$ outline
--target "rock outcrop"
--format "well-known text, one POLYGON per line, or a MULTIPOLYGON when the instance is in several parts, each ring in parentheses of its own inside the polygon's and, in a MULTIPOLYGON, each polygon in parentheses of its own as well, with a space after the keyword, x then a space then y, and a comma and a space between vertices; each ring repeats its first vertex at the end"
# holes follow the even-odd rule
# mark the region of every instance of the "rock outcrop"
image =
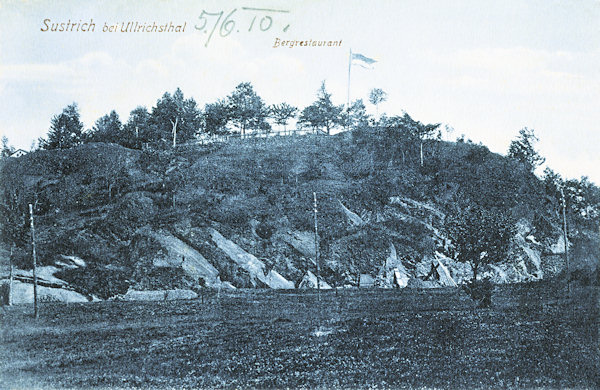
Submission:
POLYGON ((239 266, 248 272, 252 278, 257 280, 267 287, 277 289, 294 289, 294 283, 287 280, 273 269, 268 270, 263 262, 257 259, 254 255, 250 254, 245 251, 232 241, 226 238, 213 228, 209 228, 209 232, 214 243, 222 251, 233 261, 239 266))
MULTIPOLYGON (((297 288, 306 289, 317 289, 317 277, 311 271, 307 271, 305 275, 299 284, 297 288)), ((333 288, 326 282, 321 278, 319 282, 320 289, 325 290, 333 288)))

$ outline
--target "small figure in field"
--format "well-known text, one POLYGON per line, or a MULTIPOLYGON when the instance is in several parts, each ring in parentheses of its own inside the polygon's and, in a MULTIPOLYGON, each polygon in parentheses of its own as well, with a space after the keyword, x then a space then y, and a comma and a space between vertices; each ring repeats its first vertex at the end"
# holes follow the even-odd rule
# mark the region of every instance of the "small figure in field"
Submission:
POLYGON ((440 278, 440 276, 437 269, 439 267, 433 262, 432 261, 430 272, 422 279, 424 280, 428 280, 432 279, 439 280, 440 278))
POLYGON ((204 290, 206 286, 206 282, 204 278, 200 277, 198 279, 198 284, 200 291, 201 298, 201 302, 204 303, 204 290))

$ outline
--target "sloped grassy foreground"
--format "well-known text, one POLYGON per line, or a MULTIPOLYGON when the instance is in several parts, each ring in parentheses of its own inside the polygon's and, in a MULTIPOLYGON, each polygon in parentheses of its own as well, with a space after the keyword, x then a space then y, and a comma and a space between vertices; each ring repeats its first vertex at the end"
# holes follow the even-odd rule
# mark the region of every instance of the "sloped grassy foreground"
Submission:
POLYGON ((474 309, 472 301, 456 289, 420 290, 343 290, 322 292, 320 305, 315 292, 241 290, 208 296, 203 300, 156 303, 106 302, 91 304, 43 304, 39 321, 33 322, 28 306, 11 307, 2 315, 2 347, 0 353, 2 388, 202 388, 211 387, 372 388, 425 387, 448 388, 597 388, 600 384, 600 366, 598 346, 598 287, 574 287, 571 300, 566 294, 566 285, 535 284, 496 286, 491 309, 474 309))

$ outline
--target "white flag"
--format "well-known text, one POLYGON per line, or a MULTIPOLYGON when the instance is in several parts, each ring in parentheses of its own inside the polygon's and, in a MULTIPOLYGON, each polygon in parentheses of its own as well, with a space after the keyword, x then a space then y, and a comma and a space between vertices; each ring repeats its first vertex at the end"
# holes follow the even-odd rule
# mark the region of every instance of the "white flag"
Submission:
POLYGON ((368 69, 373 69, 374 65, 373 64, 378 61, 373 59, 357 53, 352 53, 352 64, 361 66, 362 67, 368 69))

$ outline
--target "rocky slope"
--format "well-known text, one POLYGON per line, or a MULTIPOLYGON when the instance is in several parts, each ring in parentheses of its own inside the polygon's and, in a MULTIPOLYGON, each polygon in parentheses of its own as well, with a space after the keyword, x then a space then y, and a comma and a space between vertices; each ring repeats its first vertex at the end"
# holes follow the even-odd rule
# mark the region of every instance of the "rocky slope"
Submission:
MULTIPOLYGON (((134 290, 196 290, 205 286, 215 288, 287 288, 316 286, 313 192, 317 192, 320 258, 324 287, 357 285, 360 276, 381 287, 429 287, 461 283, 470 277, 470 268, 451 259, 443 228, 444 218, 458 193, 473 193, 482 205, 502 205, 519 223, 507 262, 485 269, 485 275, 498 282, 515 282, 552 277, 563 269, 559 224, 555 210, 546 203, 541 182, 515 162, 492 153, 478 144, 431 142, 426 145, 426 164, 420 167, 416 149, 399 141, 393 142, 377 134, 348 133, 336 136, 307 136, 232 141, 226 144, 181 146, 175 151, 130 150, 113 144, 87 144, 68 150, 38 151, 17 159, 4 159, 1 168, 4 203, 11 205, 22 229, 14 257, 19 267, 26 269, 30 263, 26 204, 35 203, 39 263, 57 268, 54 276, 67 282, 80 295, 105 299, 134 290), (60 266, 66 257, 82 259, 86 266, 60 266), (434 263, 438 276, 423 281, 434 263)), ((594 251, 582 251, 576 261, 585 262, 596 255, 594 251)), ((591 236, 587 245, 593 248, 595 238, 591 236)))

